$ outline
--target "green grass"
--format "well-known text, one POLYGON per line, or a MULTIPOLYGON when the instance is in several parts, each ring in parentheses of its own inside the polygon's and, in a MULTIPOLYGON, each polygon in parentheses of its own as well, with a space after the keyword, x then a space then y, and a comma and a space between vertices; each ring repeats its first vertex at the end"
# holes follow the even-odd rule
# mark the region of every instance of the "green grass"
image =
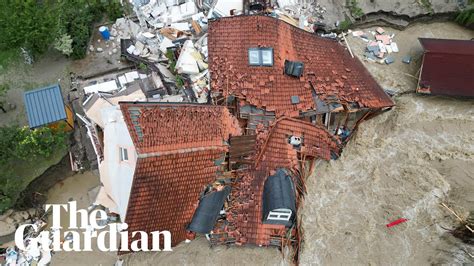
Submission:
POLYGON ((8 50, 0 50, 0 72, 5 70, 9 67, 8 66, 20 60, 20 55, 18 50, 16 49, 12 49, 8 50))
POLYGON ((468 27, 474 25, 474 6, 473 8, 467 9, 461 12, 456 16, 455 21, 461 25, 468 27))

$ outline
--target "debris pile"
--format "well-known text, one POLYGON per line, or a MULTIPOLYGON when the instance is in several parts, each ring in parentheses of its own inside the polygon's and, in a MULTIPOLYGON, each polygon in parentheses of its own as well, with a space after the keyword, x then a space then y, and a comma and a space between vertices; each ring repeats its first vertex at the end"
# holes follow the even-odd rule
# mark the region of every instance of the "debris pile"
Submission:
POLYGON ((289 23, 300 28, 310 32, 317 32, 321 30, 325 30, 326 25, 324 23, 324 15, 326 12, 326 8, 320 5, 317 1, 313 0, 309 1, 287 0, 277 0, 278 8, 275 8, 273 13, 277 16, 276 17, 289 23))
POLYGON ((120 43, 122 56, 133 62, 143 70, 154 73, 153 78, 158 84, 162 84, 163 88, 157 88, 156 94, 150 97, 157 101, 190 102, 206 103, 209 90, 207 56, 207 19, 223 15, 226 6, 215 4, 219 9, 208 9, 204 6, 198 7, 194 1, 188 1, 184 3, 177 1, 152 0, 150 1, 133 1, 134 10, 137 15, 138 23, 125 18, 118 19, 111 29, 111 40, 118 39, 120 43))
MULTIPOLYGON (((368 61, 373 62, 377 62, 383 64, 392 64, 395 60, 391 53, 398 53, 399 49, 397 43, 393 39, 396 34, 390 34, 380 27, 378 27, 373 31, 365 32, 360 30, 351 32, 354 37, 358 37, 368 44, 366 50, 365 57, 368 61)), ((406 63, 410 62, 410 58, 407 58, 406 63)))
MULTIPOLYGON (((106 28, 107 37, 103 35, 103 40, 97 40, 106 44, 106 48, 90 46, 90 52, 103 53, 107 47, 114 48, 107 52, 111 55, 120 53, 122 57, 134 63, 141 73, 149 76, 152 72, 154 84, 161 85, 154 89, 155 95, 147 95, 155 101, 191 102, 206 103, 210 101, 209 94, 210 90, 208 64, 208 47, 207 42, 208 20, 243 14, 265 13, 309 32, 325 33, 324 14, 327 10, 314 0, 310 1, 288 0, 280 0, 271 4, 266 1, 248 2, 241 0, 226 1, 222 0, 204 1, 144 0, 131 1, 137 19, 121 18, 117 19, 115 23, 109 27, 101 26, 103 32, 106 28)), ((121 84, 116 84, 121 88, 121 84)))

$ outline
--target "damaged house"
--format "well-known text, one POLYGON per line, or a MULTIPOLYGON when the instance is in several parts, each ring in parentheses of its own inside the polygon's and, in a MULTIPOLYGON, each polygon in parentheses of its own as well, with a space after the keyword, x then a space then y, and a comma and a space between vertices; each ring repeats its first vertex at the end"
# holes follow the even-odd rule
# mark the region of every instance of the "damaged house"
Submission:
MULTIPOLYGON (((342 45, 335 40, 322 38, 275 18, 266 16, 235 16, 209 20, 207 38, 199 37, 199 49, 189 40, 173 39, 182 41, 182 49, 175 66, 178 73, 189 75, 191 80, 203 80, 201 84, 195 81, 195 103, 158 102, 148 97, 143 101, 129 97, 118 103, 109 97, 94 96, 93 101, 105 106, 96 109, 89 107, 87 115, 103 125, 103 147, 100 170, 103 187, 97 201, 120 215, 120 219, 129 225, 128 232, 139 231, 147 232, 169 230, 172 235, 172 246, 194 238, 196 234, 204 234, 212 244, 274 246, 291 245, 297 252, 301 239, 298 224, 298 209, 305 192, 305 179, 314 172, 314 160, 329 160, 338 158, 342 148, 360 122, 392 107, 394 103, 370 75, 357 58, 352 58, 342 45), (194 58, 194 64, 187 64, 189 58, 194 58)), ((142 23, 152 25, 162 23, 157 14, 146 17, 142 23)), ((139 12, 150 12, 148 5, 158 6, 157 1, 145 1, 139 12)), ((172 8, 163 6, 161 13, 172 12, 172 8)), ((186 4, 191 10, 195 12, 191 4, 186 4)), ((166 38, 167 32, 160 30, 166 38)), ((152 71, 162 71, 157 67, 152 71)))
POLYGON ((317 124, 323 125, 332 133, 341 126, 352 127, 362 118, 378 112, 394 105, 390 98, 376 82, 358 59, 351 57, 340 44, 335 41, 319 37, 272 17, 260 16, 237 16, 224 18, 210 22, 208 39, 209 47, 209 62, 214 103, 226 104, 241 118, 246 118, 247 122, 245 127, 250 134, 260 122, 268 126, 268 121, 284 116, 298 118, 317 124))

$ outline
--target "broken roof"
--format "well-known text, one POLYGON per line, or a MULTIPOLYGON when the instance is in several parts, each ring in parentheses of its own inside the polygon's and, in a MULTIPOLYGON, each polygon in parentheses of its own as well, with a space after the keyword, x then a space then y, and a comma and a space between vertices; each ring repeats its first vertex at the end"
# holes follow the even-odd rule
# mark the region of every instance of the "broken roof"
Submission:
POLYGON ((298 165, 298 152, 302 155, 309 156, 313 158, 320 158, 326 160, 331 160, 331 153, 338 154, 340 150, 337 138, 330 134, 324 127, 293 118, 284 117, 277 120, 273 126, 267 131, 260 132, 257 136, 258 154, 256 158, 256 165, 270 170, 274 170, 278 167, 283 167, 293 169, 298 165), (288 141, 291 136, 301 137, 302 141, 302 145, 298 149, 292 146, 288 141))
POLYGON ((474 41, 465 40, 431 39, 421 38, 419 40, 424 50, 424 55, 422 69, 419 82, 418 92, 438 95, 459 96, 474 97, 474 41))
POLYGON ((264 107, 269 111, 275 111, 278 116, 286 115, 293 117, 298 116, 300 110, 304 111, 316 108, 313 99, 313 86, 317 95, 323 100, 334 98, 341 101, 358 103, 360 107, 373 108, 381 108, 395 105, 356 57, 352 58, 342 45, 335 42, 304 31, 285 22, 271 17, 261 16, 235 16, 223 18, 210 22, 209 31, 209 61, 211 76, 211 89, 221 91, 225 95, 233 94, 245 98, 250 103, 258 107, 264 107), (274 65, 270 67, 266 66, 250 66, 248 62, 248 48, 264 47, 273 48, 274 65), (304 62, 304 71, 302 76, 298 78, 290 76, 284 74, 284 68, 285 60, 304 62), (291 102, 291 96, 299 96, 299 104, 291 102))
POLYGON ((268 176, 273 175, 278 168, 287 168, 291 170, 296 170, 299 163, 298 153, 314 159, 318 158, 329 160, 331 151, 338 152, 337 139, 330 134, 326 129, 301 120, 286 117, 277 120, 269 129, 264 129, 257 133, 258 151, 256 158, 256 167, 243 173, 240 180, 233 186, 230 205, 227 214, 227 220, 231 224, 223 228, 218 224, 214 231, 220 241, 219 237, 224 231, 231 238, 235 238, 236 244, 243 244, 247 243, 268 246, 274 236, 284 237, 286 233, 285 225, 262 224, 263 196, 264 184, 268 176), (288 140, 291 135, 299 136, 304 140, 299 150, 290 144, 288 140))
POLYGON ((227 148, 226 142, 231 135, 240 133, 235 120, 229 113, 226 107, 205 105, 153 103, 137 103, 121 102, 120 105, 138 156, 125 222, 129 225, 129 232, 138 231, 144 231, 149 232, 163 230, 169 230, 173 236, 171 245, 175 245, 186 239, 186 226, 191 220, 198 203, 200 193, 206 185, 214 181, 227 148))

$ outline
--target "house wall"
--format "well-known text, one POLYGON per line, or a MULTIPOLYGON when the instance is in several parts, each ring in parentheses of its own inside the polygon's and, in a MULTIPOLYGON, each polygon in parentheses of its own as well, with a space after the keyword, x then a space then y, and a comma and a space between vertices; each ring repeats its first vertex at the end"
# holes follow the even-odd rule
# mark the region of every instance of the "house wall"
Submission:
POLYGON ((125 219, 127 207, 136 164, 137 156, 133 143, 119 107, 117 106, 111 106, 101 110, 102 120, 104 123, 104 160, 99 164, 100 178, 101 182, 107 195, 116 205, 108 207, 112 210, 116 210, 120 216, 123 222, 125 219), (120 157, 119 148, 126 148, 128 152, 128 161, 120 161, 120 157))

